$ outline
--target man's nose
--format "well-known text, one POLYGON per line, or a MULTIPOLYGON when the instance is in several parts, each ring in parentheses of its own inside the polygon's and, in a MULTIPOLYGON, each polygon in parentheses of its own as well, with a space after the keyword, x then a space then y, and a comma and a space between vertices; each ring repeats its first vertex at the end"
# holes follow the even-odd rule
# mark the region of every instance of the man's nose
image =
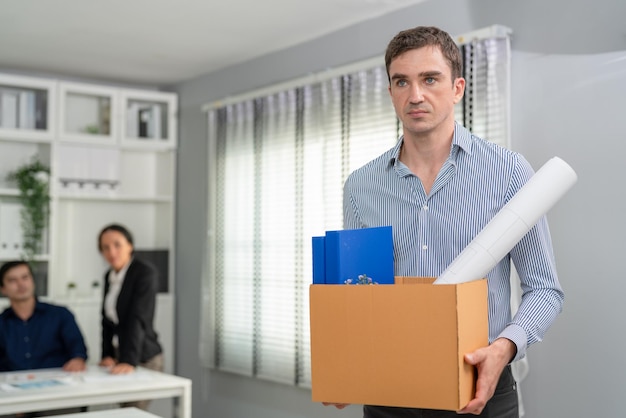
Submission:
POLYGON ((423 101, 424 99, 422 90, 419 85, 415 84, 412 84, 410 88, 410 94, 409 99, 411 103, 419 103, 423 101))

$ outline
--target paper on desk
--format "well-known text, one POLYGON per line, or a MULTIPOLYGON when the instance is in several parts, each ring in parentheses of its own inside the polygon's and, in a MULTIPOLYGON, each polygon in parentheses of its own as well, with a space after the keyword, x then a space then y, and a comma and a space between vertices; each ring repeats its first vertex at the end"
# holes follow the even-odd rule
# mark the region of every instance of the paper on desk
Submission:
POLYGON ((17 381, 9 383, 1 383, 0 388, 4 391, 14 391, 34 389, 41 389, 46 388, 66 385, 74 383, 71 377, 63 377, 65 378, 47 379, 36 379, 25 381, 17 381))

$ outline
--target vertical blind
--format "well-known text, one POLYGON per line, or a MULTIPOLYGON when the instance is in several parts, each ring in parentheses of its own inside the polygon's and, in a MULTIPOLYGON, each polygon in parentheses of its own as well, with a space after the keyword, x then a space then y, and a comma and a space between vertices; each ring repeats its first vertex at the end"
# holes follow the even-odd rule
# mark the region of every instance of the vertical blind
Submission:
MULTIPOLYGON (((387 91, 388 82, 384 66, 377 66, 208 110, 210 183, 209 210, 210 239, 208 243, 201 331, 201 359, 211 368, 303 387, 310 387, 309 317, 308 290, 312 275, 311 237, 322 235, 328 230, 341 229, 343 224, 342 195, 343 183, 350 172, 394 146, 400 134, 400 128, 387 91)), ((465 99, 457 108, 457 120, 470 126, 477 134, 506 144, 508 132, 508 37, 470 42, 461 46, 465 61, 468 89, 465 99)))

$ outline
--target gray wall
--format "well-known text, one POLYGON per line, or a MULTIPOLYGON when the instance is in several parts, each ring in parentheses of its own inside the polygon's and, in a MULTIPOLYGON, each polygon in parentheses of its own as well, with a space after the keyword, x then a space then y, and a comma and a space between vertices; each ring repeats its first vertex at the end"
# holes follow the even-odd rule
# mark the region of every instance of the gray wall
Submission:
POLYGON ((193 379, 193 416, 222 418, 359 417, 359 406, 340 412, 311 403, 308 391, 202 369, 198 353, 201 278, 207 209, 206 122, 199 106, 214 100, 374 56, 381 56, 389 39, 400 30, 417 25, 437 25, 456 35, 497 23, 513 28, 513 57, 512 122, 513 148, 523 153, 536 169, 556 154, 576 168, 580 181, 549 214, 558 267, 567 298, 564 311, 542 342, 529 349, 530 373, 522 388, 528 418, 556 417, 623 416, 620 398, 626 387, 621 378, 626 372, 622 353, 626 350, 618 299, 626 289, 616 265, 625 248, 626 224, 619 215, 626 212, 619 158, 626 153, 626 141, 618 126, 624 107, 620 100, 626 91, 626 34, 621 20, 626 14, 626 3, 620 0, 584 1, 440 0, 423 3, 288 49, 175 86, 180 95, 181 121, 178 173, 177 239, 177 372, 193 379))

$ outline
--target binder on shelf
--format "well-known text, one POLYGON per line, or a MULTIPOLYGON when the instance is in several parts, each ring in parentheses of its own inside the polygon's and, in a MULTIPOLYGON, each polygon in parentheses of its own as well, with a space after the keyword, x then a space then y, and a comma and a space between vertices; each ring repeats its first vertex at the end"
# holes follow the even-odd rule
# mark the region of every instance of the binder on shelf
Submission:
POLYGON ((127 137, 134 138, 139 138, 139 117, 138 113, 139 109, 139 105, 137 102, 131 101, 128 106, 127 111, 127 122, 126 133, 127 137))
POLYGON ((43 130, 47 129, 47 120, 48 116, 47 107, 47 93, 44 91, 38 91, 35 95, 35 129, 39 130, 43 130))
POLYGON ((150 133, 150 129, 151 109, 149 108, 143 107, 138 110, 138 138, 149 138, 150 133))
POLYGON ((19 258, 23 250, 23 231, 21 225, 21 204, 10 202, 0 203, 0 257, 7 259, 10 258, 19 258))
POLYGON ((31 91, 24 90, 19 92, 19 98, 18 125, 19 129, 34 129, 35 127, 36 106, 35 101, 35 93, 31 91))
POLYGON ((59 163, 58 178, 62 195, 112 195, 118 192, 117 186, 120 182, 120 162, 121 158, 119 150, 107 147, 94 147, 69 144, 61 144, 58 149, 58 159, 59 163))
POLYGON ((327 231, 324 237, 313 237, 313 248, 314 284, 343 284, 349 279, 356 281, 360 275, 366 275, 379 284, 394 284, 393 245, 392 230, 391 226, 375 227, 349 230, 327 231), (322 264, 324 275, 320 273, 322 264))
POLYGON ((18 126, 18 102, 19 92, 15 90, 5 89, 0 89, 0 127, 7 129, 16 129, 18 126))
POLYGON ((160 104, 154 104, 150 107, 152 108, 151 117, 150 131, 151 135, 148 136, 151 138, 158 139, 162 139, 161 124, 162 113, 160 104))

